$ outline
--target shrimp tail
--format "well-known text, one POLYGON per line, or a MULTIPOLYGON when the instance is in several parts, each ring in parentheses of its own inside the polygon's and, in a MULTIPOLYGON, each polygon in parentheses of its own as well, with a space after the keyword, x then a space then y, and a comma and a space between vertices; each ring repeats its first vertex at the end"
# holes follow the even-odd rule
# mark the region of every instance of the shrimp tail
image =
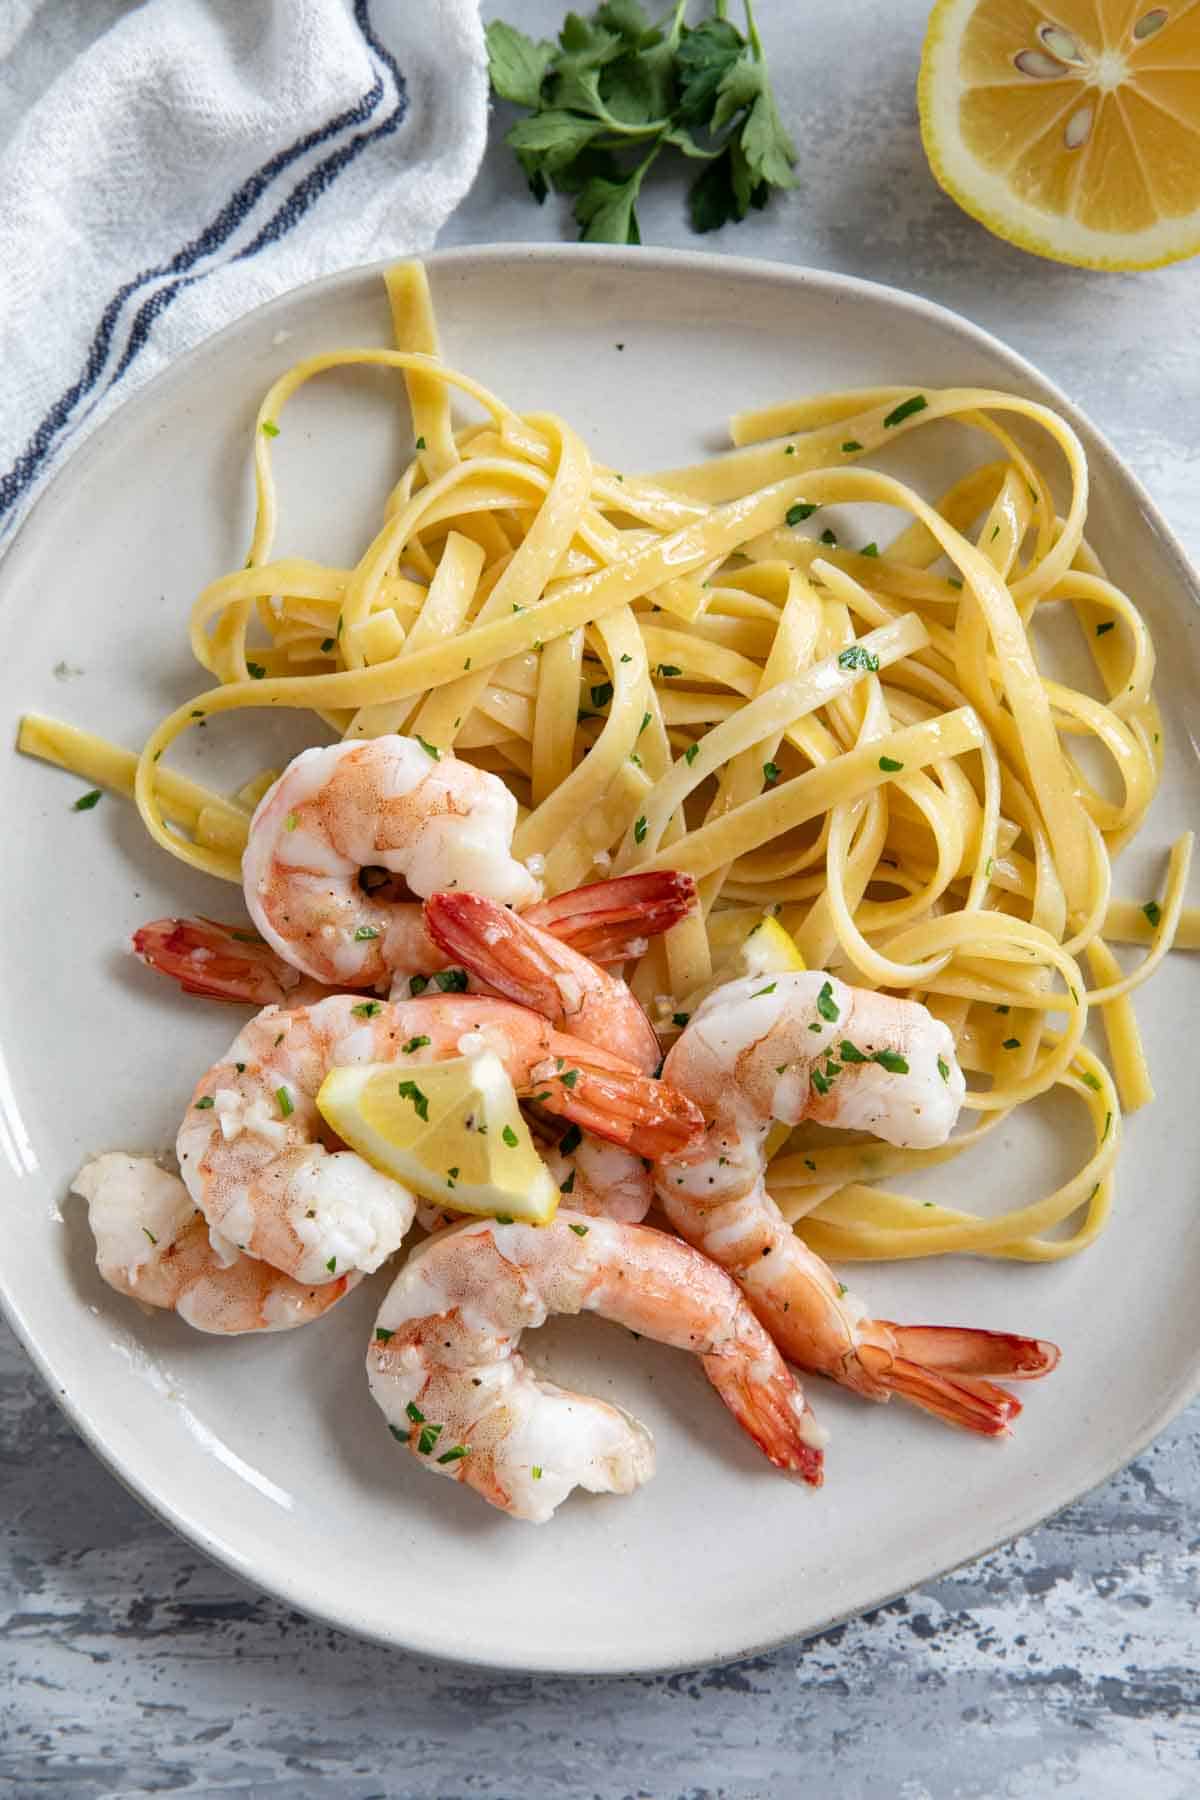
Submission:
POLYGON ((455 890, 435 893, 425 903, 425 927, 439 948, 508 1000, 558 1022, 570 1032, 617 1049, 624 1058, 648 1073, 658 1066, 662 1053, 652 1026, 628 988, 558 937, 480 894, 455 890))
POLYGON ((1004 1333, 950 1327, 898 1326, 879 1320, 876 1327, 891 1340, 887 1348, 877 1342, 859 1345, 858 1360, 882 1390, 881 1399, 893 1392, 952 1425, 985 1436, 1004 1437, 1023 1407, 1016 1397, 984 1376, 998 1375, 1008 1379, 1034 1379, 1051 1372, 1060 1358, 1058 1347, 1046 1341, 1004 1333))
POLYGON ((561 1057, 536 1066, 521 1093, 553 1113, 568 1118, 581 1128, 652 1160, 676 1152, 699 1137, 704 1129, 703 1115, 693 1101, 669 1085, 632 1069, 608 1069, 590 1065, 573 1055, 570 1066, 560 1069, 561 1057))
POLYGON ((300 976, 250 928, 228 926, 202 918, 159 918, 139 928, 132 936, 133 951, 147 966, 176 980, 185 992, 261 1007, 286 1003, 289 993, 299 985, 300 976))
POLYGON ((824 1453, 819 1440, 822 1434, 806 1401, 799 1401, 799 1387, 790 1377, 785 1381, 755 1379, 755 1363, 717 1352, 700 1358, 706 1376, 745 1431, 777 1468, 799 1475, 809 1486, 818 1487, 823 1483, 824 1453))
POLYGON ((681 871, 649 871, 579 887, 537 904, 522 913, 527 922, 553 934, 560 942, 600 963, 617 962, 641 953, 645 939, 662 934, 685 918, 697 903, 694 877, 681 871))

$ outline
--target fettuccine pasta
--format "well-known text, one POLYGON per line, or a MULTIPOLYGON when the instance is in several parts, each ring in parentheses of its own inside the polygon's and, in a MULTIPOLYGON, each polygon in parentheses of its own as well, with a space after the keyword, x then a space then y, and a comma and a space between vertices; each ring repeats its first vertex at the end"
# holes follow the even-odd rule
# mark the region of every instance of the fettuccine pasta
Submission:
POLYGON ((54 720, 26 718, 20 747, 134 798, 151 837, 191 866, 236 883, 251 812, 274 772, 257 770, 232 798, 206 790, 162 760, 190 730, 246 708, 301 708, 347 739, 403 731, 504 777, 521 806, 515 848, 554 895, 586 881, 649 868, 681 868, 697 877, 703 912, 652 944, 628 976, 667 1043, 679 1027, 681 999, 712 982, 714 926, 777 917, 809 965, 924 1001, 954 1032, 978 1122, 937 1151, 898 1150, 874 1141, 784 1142, 769 1169, 772 1194, 812 1247, 830 1259, 900 1258, 961 1252, 1034 1262, 1066 1257, 1094 1241, 1111 1209, 1123 1114, 1153 1097, 1132 996, 1173 945, 1200 947, 1200 915, 1183 907, 1193 839, 1174 844, 1157 897, 1114 898, 1111 860, 1141 827, 1159 780, 1162 730, 1153 697, 1154 647, 1136 604, 1109 581, 1085 538, 1088 466, 1071 426, 1042 404, 991 390, 885 388, 810 397, 735 418, 729 453, 651 477, 602 466, 562 418, 520 413, 442 360, 425 270, 410 262, 386 275, 398 348, 340 350, 297 363, 264 396, 255 431, 256 520, 246 565, 211 582, 192 608, 191 649, 211 682, 159 724, 138 756, 54 720), (326 370, 381 365, 404 378, 416 444, 374 536, 353 568, 273 555, 278 510, 272 459, 292 394, 326 370), (1054 1087, 1085 1109, 1093 1146, 1082 1167, 1058 1190, 990 1218, 911 1197, 887 1184, 929 1165, 980 1154, 1000 1121, 1054 1087), (990 442, 989 459, 933 499, 871 466, 873 452, 943 420, 972 428, 990 442), (1094 692, 1052 680, 1038 660, 1038 613, 1070 614, 1094 665, 1094 692), (847 546, 828 523, 834 505, 868 502, 897 508, 908 522, 889 543, 847 546), (1104 1026, 1108 1065, 1083 1040, 1093 1010, 1104 1026), (1116 776, 1103 792, 1089 774, 1100 750, 1116 776), (1126 973, 1112 944, 1143 945, 1142 959, 1126 973), (473 402, 483 420, 456 424, 453 401, 473 402), (1058 511, 1049 475, 1065 469, 1067 504, 1058 511))

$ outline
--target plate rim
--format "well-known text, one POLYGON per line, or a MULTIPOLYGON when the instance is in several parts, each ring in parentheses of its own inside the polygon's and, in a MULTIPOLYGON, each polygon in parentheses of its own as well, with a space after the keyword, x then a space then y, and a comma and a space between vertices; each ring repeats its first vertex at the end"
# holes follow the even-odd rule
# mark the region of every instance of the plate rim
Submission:
MULTIPOLYGON (((52 1360, 27 1324, 6 1268, 0 1263, 0 1309, 54 1401, 86 1445, 121 1486, 164 1525, 251 1587, 319 1623, 388 1649, 497 1673, 621 1677, 715 1667, 767 1653, 789 1643, 799 1644, 914 1590, 908 1581, 795 1629, 745 1641, 710 1642, 688 1656, 629 1656, 560 1655, 548 1663, 522 1656, 472 1655, 421 1629, 420 1621, 404 1615, 393 1633, 379 1630, 304 1596, 302 1574, 282 1573, 267 1580, 213 1525, 166 1500, 123 1463, 88 1413, 61 1384, 52 1360)), ((691 271, 723 279, 873 299, 934 324, 1006 365, 1016 382, 1045 396, 1087 443, 1089 470, 1097 459, 1137 500, 1145 527, 1153 532, 1185 595, 1200 609, 1200 575, 1154 499, 1105 434, 1038 366, 986 328, 945 305, 891 284, 781 261, 692 250, 540 242, 459 246, 430 252, 420 259, 433 271, 480 270, 499 264, 569 264, 638 272, 691 271)), ((153 412, 158 394, 227 342, 305 299, 374 282, 398 257, 388 257, 321 276, 265 301, 194 345, 139 387, 63 458, 0 553, 0 605, 13 555, 31 528, 103 450, 112 426, 142 408, 153 412)), ((931 1567, 917 1582, 922 1586, 995 1552, 1089 1494, 1132 1462, 1200 1392, 1200 1348, 1134 1431, 1085 1471, 1081 1485, 1047 1506, 1035 1499, 983 1545, 931 1567)))

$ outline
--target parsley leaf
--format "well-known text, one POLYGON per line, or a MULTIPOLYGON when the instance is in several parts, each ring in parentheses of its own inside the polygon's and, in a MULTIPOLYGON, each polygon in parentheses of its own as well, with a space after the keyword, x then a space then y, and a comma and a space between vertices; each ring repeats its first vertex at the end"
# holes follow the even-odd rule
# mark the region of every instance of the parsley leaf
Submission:
POLYGON ((556 46, 545 41, 535 42, 517 29, 495 19, 487 25, 485 34, 492 87, 499 97, 519 105, 536 108, 540 105, 542 84, 556 54, 556 46))
POLYGON ((504 21, 491 21, 485 32, 493 93, 527 111, 506 133, 535 199, 542 202, 551 188, 576 196, 575 216, 585 241, 640 243, 637 203, 645 179, 663 151, 674 151, 703 165, 688 195, 692 226, 699 232, 712 230, 766 204, 771 189, 794 187, 795 149, 779 117, 752 9, 747 0, 745 35, 724 16, 725 0, 713 0, 712 15, 689 25, 683 3, 653 24, 639 0, 606 0, 589 16, 568 12, 555 43, 532 39, 504 21))

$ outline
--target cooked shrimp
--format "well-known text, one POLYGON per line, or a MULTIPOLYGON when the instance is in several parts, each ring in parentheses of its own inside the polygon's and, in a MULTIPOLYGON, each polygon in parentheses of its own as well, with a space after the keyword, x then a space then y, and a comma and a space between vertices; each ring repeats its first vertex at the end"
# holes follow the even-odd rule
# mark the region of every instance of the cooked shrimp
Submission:
POLYGON ((873 1318, 787 1225, 766 1189, 764 1142, 773 1118, 792 1125, 806 1119, 865 1130, 901 1146, 932 1146, 947 1140, 966 1090, 950 1031, 918 1004, 851 987, 819 971, 741 979, 706 997, 666 1059, 663 1078, 698 1102, 707 1120, 703 1139, 658 1161, 655 1186, 668 1217, 684 1237, 737 1277, 755 1310, 789 1359, 878 1401, 894 1392, 948 1421, 983 1434, 1003 1435, 1021 1407, 1015 1397, 981 1377, 1033 1378, 1049 1372, 1058 1361, 1057 1347, 1039 1340, 965 1328, 908 1327, 873 1318))
POLYGON ((639 1224, 651 1208, 655 1196, 652 1169, 641 1155, 573 1128, 553 1146, 542 1147, 542 1155, 563 1196, 563 1203, 572 1210, 592 1216, 606 1217, 622 1223, 639 1224))
POLYGON ((369 1384, 395 1435, 425 1467, 471 1486, 492 1504, 518 1517, 543 1523, 577 1484, 593 1492, 629 1493, 654 1473, 653 1440, 644 1426, 614 1405, 563 1389, 531 1373, 518 1349, 521 1333, 555 1313, 595 1312, 653 1339, 700 1356, 706 1374, 740 1424, 774 1464, 818 1486, 822 1468, 819 1429, 777 1350, 726 1274, 675 1238, 646 1228, 560 1211, 550 1225, 538 1228, 479 1220, 439 1234, 411 1256, 383 1302, 367 1358, 369 1384))
POLYGON ((590 1043, 602 1044, 649 1074, 658 1067, 662 1053, 652 1026, 626 983, 544 929, 477 893, 442 891, 429 897, 424 910, 430 935, 450 957, 507 999, 538 1012, 557 1026, 590 1043))
MULTIPOLYGON (((254 1005, 306 1004, 322 996, 322 986, 305 977, 251 928, 224 924, 202 918, 168 918, 151 921, 133 933, 133 950, 148 966, 178 981, 185 992, 254 1005)), ((619 962, 644 952, 647 940, 679 922, 694 905, 695 885, 690 875, 655 871, 582 887, 529 908, 522 916, 541 933, 598 962, 619 962)), ((411 976, 426 981, 446 971, 446 953, 427 931, 421 904, 388 901, 388 953, 399 959, 390 972, 394 998, 409 998, 411 976)), ((485 983, 467 973, 470 991, 487 991, 485 983)))
POLYGON ((421 898, 447 886, 479 890, 502 902, 527 907, 540 897, 539 883, 510 850, 517 819, 516 800, 501 779, 451 755, 425 749, 419 739, 388 735, 309 749, 297 756, 263 797, 253 817, 243 861, 244 894, 255 926, 280 955, 318 981, 341 987, 373 987, 410 963, 421 926, 409 908, 398 909, 366 892, 359 879, 365 869, 382 869, 404 881, 421 898))
POLYGON ((352 1272, 318 1286, 303 1286, 266 1263, 234 1251, 230 1256, 212 1244, 206 1223, 181 1180, 146 1157, 112 1151, 89 1160, 79 1172, 70 1190, 86 1199, 99 1273, 114 1290, 151 1307, 173 1310, 190 1325, 204 1332, 227 1334, 290 1329, 322 1315, 356 1285, 360 1277, 352 1272))
POLYGON ((315 1098, 332 1067, 379 1062, 418 1064, 490 1049, 498 1054, 517 1088, 554 1113, 650 1157, 681 1147, 703 1128, 693 1104, 604 1051, 558 1032, 539 1016, 499 999, 446 994, 397 1003, 337 995, 292 1012, 269 1006, 245 1026, 224 1058, 204 1075, 196 1089, 176 1142, 180 1166, 189 1191, 220 1238, 306 1283, 322 1284, 349 1270, 372 1271, 399 1247, 414 1217, 415 1199, 402 1185, 380 1174, 353 1152, 325 1148, 315 1098))

